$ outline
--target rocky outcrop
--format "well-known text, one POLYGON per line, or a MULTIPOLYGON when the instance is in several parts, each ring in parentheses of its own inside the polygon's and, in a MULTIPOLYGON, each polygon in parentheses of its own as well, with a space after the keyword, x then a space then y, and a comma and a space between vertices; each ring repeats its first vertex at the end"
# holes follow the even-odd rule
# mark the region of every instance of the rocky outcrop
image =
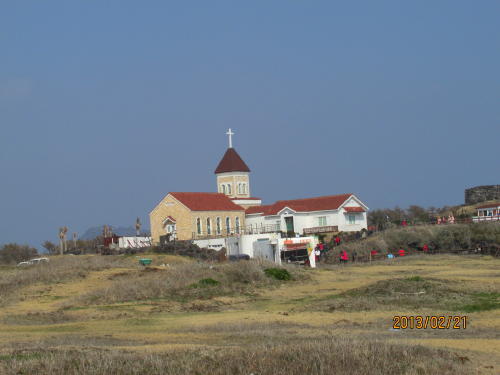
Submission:
POLYGON ((465 190, 465 205, 471 205, 482 202, 492 200, 500 200, 500 185, 487 185, 485 186, 479 186, 471 188, 465 190))

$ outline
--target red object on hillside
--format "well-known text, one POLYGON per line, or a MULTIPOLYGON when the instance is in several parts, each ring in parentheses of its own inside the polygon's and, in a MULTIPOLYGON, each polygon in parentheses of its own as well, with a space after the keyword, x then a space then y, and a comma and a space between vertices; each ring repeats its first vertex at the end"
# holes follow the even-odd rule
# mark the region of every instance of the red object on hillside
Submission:
POLYGON ((335 242, 337 246, 340 244, 341 240, 339 236, 336 236, 335 238, 335 242))
POLYGON ((398 250, 399 257, 400 256, 405 256, 405 250, 403 249, 402 249, 398 250))
POLYGON ((403 220, 402 222, 402 226, 406 227, 408 225, 406 220, 403 220))
POLYGON ((377 255, 378 252, 376 250, 372 250, 371 253, 372 257, 374 255, 377 255))
POLYGON ((423 248, 421 249, 425 252, 428 252, 429 250, 429 248, 427 244, 424 244, 423 248))

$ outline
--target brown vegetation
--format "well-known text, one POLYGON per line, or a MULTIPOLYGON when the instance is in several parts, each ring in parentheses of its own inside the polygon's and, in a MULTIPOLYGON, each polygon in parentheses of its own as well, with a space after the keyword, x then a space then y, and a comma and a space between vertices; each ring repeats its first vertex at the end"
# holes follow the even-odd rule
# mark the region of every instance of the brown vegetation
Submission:
MULTIPOLYGON (((495 249, 500 243, 500 225, 497 223, 483 223, 479 224, 426 225, 395 228, 376 233, 364 239, 344 243, 341 248, 349 253, 357 252, 358 256, 367 256, 373 249, 379 253, 384 254, 388 252, 394 252, 402 248, 408 251, 420 251, 425 244, 429 245, 430 251, 439 250, 467 250, 474 249, 479 246, 484 249, 495 249)), ((332 251, 326 255, 327 262, 333 263, 338 261, 338 251, 332 251)))
POLYGON ((12 298, 20 288, 40 283, 52 284, 61 282, 76 278, 84 278, 89 272, 114 267, 130 266, 132 260, 124 257, 83 256, 63 256, 61 257, 51 257, 49 263, 42 263, 23 268, 19 268, 13 267, 6 271, 0 273, 0 303, 5 303, 8 298, 12 298))
POLYGON ((69 375, 84 374, 88 375, 109 374, 168 374, 177 375, 186 374, 241 375, 256 374, 262 375, 347 374, 423 374, 472 374, 471 369, 459 361, 457 356, 445 351, 430 349, 419 346, 396 345, 378 341, 354 340, 342 337, 317 340, 307 340, 299 343, 274 345, 268 344, 253 345, 246 348, 226 348, 222 350, 206 349, 175 351, 159 354, 140 354, 120 351, 72 350, 61 350, 22 352, 13 352, 0 357, 0 362, 5 374, 34 374, 69 375))
MULTIPOLYGON (((270 287, 281 284, 276 279, 267 275, 265 271, 274 264, 257 261, 242 261, 233 263, 213 264, 200 262, 176 265, 171 267, 155 268, 147 268, 139 270, 134 270, 114 276, 112 282, 104 288, 93 290, 75 299, 71 304, 105 304, 140 300, 163 299, 169 299, 181 302, 198 299, 209 299, 216 296, 253 294, 259 288, 266 286, 270 287)), ((295 279, 304 277, 304 273, 295 267, 289 269, 295 279)))
POLYGON ((446 280, 416 276, 411 277, 381 280, 360 288, 353 289, 346 292, 334 295, 321 301, 317 305, 328 311, 367 311, 383 309, 389 310, 408 309, 416 313, 432 309, 432 311, 463 313, 473 311, 482 311, 500 308, 500 293, 490 292, 484 289, 473 289, 464 282, 458 282, 451 284, 446 280))

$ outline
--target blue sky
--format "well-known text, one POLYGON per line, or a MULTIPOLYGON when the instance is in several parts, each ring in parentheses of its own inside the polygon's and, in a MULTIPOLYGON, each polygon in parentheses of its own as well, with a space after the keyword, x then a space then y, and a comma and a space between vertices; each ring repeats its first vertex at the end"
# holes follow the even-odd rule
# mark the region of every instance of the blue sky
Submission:
POLYGON ((0 8, 0 244, 14 241, 39 246, 45 239, 56 240, 59 226, 65 225, 79 233, 96 224, 133 225, 137 215, 146 223, 149 211, 168 191, 216 191, 213 171, 227 146, 226 128, 235 130, 234 146, 252 170, 251 192, 268 203, 276 200, 354 192, 371 208, 417 205, 439 206, 463 203, 464 189, 471 186, 500 183, 500 30, 498 1, 185 1, 30 1, 3 2, 0 8))

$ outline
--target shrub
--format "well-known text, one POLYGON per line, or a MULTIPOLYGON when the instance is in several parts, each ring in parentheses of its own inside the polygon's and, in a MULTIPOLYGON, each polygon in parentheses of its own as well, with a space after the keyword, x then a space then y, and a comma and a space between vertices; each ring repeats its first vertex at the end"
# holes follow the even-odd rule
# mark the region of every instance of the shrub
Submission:
POLYGON ((418 282, 419 281, 423 281, 423 278, 419 276, 413 276, 406 279, 406 280, 410 281, 414 281, 418 282))
MULTIPOLYGON (((476 223, 474 224, 432 225, 425 225, 402 228, 400 227, 386 230, 375 234, 365 239, 358 240, 344 243, 341 248, 349 253, 356 251, 359 257, 367 256, 371 250, 375 250, 379 253, 383 253, 401 248, 412 251, 421 250, 425 243, 433 250, 470 250, 479 246, 485 249, 492 249, 500 243, 500 226, 496 223, 476 223)), ((326 257, 326 262, 333 263, 338 260, 338 251, 330 251, 326 257)))
POLYGON ((0 248, 0 263, 4 263, 9 264, 18 263, 22 261, 26 261, 38 255, 37 250, 27 245, 21 245, 14 243, 10 243, 5 245, 0 248))
POLYGON ((215 249, 201 248, 195 244, 191 243, 191 241, 177 241, 173 242, 168 242, 160 246, 154 247, 152 249, 153 252, 157 253, 177 255, 186 256, 201 260, 216 261, 218 258, 218 253, 215 249))
POLYGON ((211 278, 200 279, 197 283, 193 284, 190 285, 195 288, 201 287, 205 287, 216 286, 220 284, 220 282, 211 278))
POLYGON ((266 275, 273 278, 277 280, 281 280, 285 281, 287 280, 291 280, 291 276, 289 272, 285 269, 281 268, 268 268, 264 270, 264 271, 266 275))

